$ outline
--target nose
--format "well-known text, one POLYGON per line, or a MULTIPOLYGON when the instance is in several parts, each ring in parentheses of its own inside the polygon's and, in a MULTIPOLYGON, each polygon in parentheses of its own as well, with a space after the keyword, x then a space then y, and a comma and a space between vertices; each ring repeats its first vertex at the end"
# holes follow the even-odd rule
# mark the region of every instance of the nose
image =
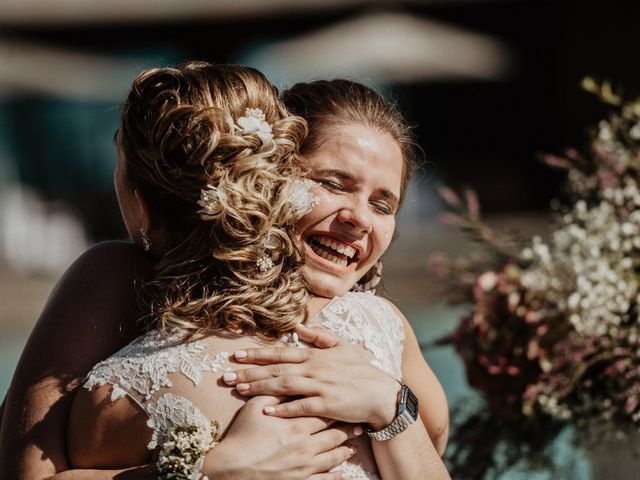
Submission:
POLYGON ((360 234, 367 234, 371 232, 372 228, 372 213, 370 208, 368 202, 355 199, 353 201, 339 210, 337 217, 341 224, 348 226, 351 231, 360 234))

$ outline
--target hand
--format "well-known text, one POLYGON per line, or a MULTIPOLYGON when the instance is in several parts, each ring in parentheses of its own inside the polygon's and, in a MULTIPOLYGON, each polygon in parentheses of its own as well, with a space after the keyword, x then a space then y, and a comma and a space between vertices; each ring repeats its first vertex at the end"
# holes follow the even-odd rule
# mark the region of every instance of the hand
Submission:
POLYGON ((223 375, 223 382, 235 387, 238 393, 243 396, 268 395, 303 396, 301 398, 265 408, 266 414, 282 417, 317 416, 350 423, 366 423, 374 430, 382 429, 392 421, 396 414, 396 402, 400 384, 394 378, 369 363, 370 354, 360 347, 351 345, 348 341, 326 331, 298 326, 296 332, 300 339, 319 348, 302 349, 290 347, 272 348, 254 348, 234 353, 236 362, 259 364, 265 366, 241 369, 223 375))
POLYGON ((332 420, 310 417, 287 419, 267 416, 263 414, 263 408, 276 405, 278 400, 271 397, 262 396, 250 399, 239 412, 222 441, 207 454, 203 473, 216 480, 337 480, 343 477, 338 473, 329 471, 355 454, 355 447, 343 443, 348 440, 352 439, 362 434, 362 427, 350 425, 332 425, 332 420))

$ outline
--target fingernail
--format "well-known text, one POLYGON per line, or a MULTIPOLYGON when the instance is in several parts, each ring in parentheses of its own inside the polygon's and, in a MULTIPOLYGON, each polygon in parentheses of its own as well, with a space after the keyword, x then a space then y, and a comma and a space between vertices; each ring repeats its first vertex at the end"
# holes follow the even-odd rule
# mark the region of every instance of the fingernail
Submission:
POLYGON ((275 408, 272 406, 268 406, 263 409, 263 412, 268 415, 271 414, 275 413, 275 408))
POLYGON ((354 446, 351 445, 348 447, 351 454, 351 455, 355 455, 357 452, 357 448, 354 446))
POLYGON ((361 426, 358 426, 354 427, 354 434, 357 436, 361 435, 363 432, 363 428, 361 426))
POLYGON ((223 380, 228 383, 231 382, 235 381, 237 378, 238 377, 236 373, 232 372, 228 372, 223 375, 223 380))
POLYGON ((239 391, 245 391, 249 390, 249 385, 244 383, 239 383, 241 384, 236 385, 236 389, 239 391))
POLYGON ((237 350, 239 351, 234 352, 234 357, 237 359, 241 359, 247 357, 247 352, 242 350, 237 350))

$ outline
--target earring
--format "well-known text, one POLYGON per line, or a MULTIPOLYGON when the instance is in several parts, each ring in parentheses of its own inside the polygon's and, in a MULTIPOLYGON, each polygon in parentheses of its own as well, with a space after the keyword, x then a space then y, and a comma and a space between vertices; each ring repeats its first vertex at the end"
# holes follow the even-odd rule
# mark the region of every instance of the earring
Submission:
POLYGON ((374 266, 369 270, 361 280, 352 287, 351 291, 360 292, 373 292, 375 295, 377 286, 380 284, 382 277, 382 263, 379 259, 374 266))
POLYGON ((141 236, 143 245, 143 249, 145 252, 149 252, 151 248, 152 245, 151 240, 144 228, 144 226, 143 225, 140 229, 141 236))

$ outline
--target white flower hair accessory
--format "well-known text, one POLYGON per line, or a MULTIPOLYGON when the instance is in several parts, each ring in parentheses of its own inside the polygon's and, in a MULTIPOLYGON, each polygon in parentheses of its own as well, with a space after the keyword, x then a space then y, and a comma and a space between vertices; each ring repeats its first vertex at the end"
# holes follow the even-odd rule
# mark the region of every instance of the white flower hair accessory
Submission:
POLYGON ((266 254, 262 254, 258 259, 256 262, 259 271, 263 273, 267 272, 273 268, 274 264, 272 259, 266 254))
POLYGON ((289 194, 290 214, 290 221, 296 221, 305 215, 311 212, 314 207, 319 204, 319 199, 311 194, 311 188, 317 183, 312 180, 308 179, 299 179, 292 182, 291 190, 289 194))
POLYGON ((238 126, 241 130, 242 134, 256 134, 261 139, 263 143, 273 139, 272 127, 265 119, 265 113, 259 108, 246 108, 244 116, 238 118, 237 123, 238 126))
POLYGON ((201 190, 201 195, 198 204, 201 208, 198 212, 203 220, 207 221, 215 219, 221 212, 221 197, 223 194, 215 187, 207 184, 207 188, 201 190))

